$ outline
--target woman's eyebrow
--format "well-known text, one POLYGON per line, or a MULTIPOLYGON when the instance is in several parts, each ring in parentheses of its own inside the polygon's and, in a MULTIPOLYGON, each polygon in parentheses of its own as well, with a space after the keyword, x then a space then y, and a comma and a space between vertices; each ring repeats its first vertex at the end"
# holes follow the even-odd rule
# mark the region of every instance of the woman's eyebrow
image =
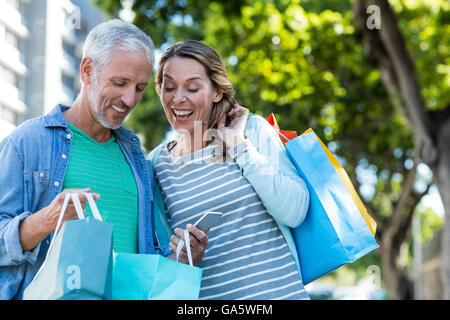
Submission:
MULTIPOLYGON (((195 77, 191 77, 185 80, 184 82, 186 82, 196 80, 201 80, 201 77, 199 76, 193 76, 195 77)), ((165 74, 162 76, 166 77, 171 80, 175 80, 170 76, 171 75, 165 74)))

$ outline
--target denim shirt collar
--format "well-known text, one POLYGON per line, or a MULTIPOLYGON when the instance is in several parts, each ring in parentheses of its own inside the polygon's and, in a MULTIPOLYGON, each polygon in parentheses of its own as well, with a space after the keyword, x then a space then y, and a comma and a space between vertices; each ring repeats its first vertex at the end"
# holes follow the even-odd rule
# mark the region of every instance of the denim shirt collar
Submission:
MULTIPOLYGON (((63 112, 71 108, 71 106, 63 105, 64 104, 59 104, 53 108, 45 117, 45 121, 44 123, 45 127, 59 127, 67 129, 68 127, 66 120, 63 114, 63 112)), ((137 136, 129 130, 121 126, 117 129, 113 129, 112 132, 116 139, 122 143, 127 143, 134 147, 140 147, 140 142, 137 136)))
POLYGON ((70 109, 70 107, 65 105, 59 104, 51 110, 45 117, 44 125, 48 128, 49 127, 60 127, 67 128, 67 123, 63 115, 63 112, 69 109, 70 109))

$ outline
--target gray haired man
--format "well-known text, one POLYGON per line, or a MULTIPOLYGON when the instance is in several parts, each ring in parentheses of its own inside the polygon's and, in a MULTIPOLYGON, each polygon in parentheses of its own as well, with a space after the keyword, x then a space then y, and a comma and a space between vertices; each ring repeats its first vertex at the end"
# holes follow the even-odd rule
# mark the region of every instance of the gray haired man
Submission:
MULTIPOLYGON (((159 247, 153 232, 151 172, 145 162, 145 154, 136 135, 120 125, 140 101, 152 72, 154 49, 152 39, 135 26, 118 20, 111 20, 96 26, 87 37, 80 66, 81 90, 72 107, 58 105, 47 115, 27 121, 10 134, 0 145, 0 162, 3 168, 0 172, 0 299, 21 299, 25 289, 32 280, 43 262, 67 192, 78 193, 85 211, 86 207, 84 192, 93 192, 104 220, 113 224, 113 249, 117 252, 160 254, 173 257, 169 247, 159 247)), ((206 234, 194 227, 190 231, 194 264, 198 265, 203 256, 208 240, 206 234)), ((74 206, 70 202, 63 220, 78 219, 74 206)), ((187 263, 187 256, 182 254, 181 259, 187 263)))

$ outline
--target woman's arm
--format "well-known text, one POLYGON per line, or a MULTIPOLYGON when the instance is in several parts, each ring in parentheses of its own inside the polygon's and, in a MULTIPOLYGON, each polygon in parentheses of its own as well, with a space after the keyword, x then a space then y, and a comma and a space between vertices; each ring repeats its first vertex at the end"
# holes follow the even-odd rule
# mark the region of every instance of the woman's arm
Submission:
POLYGON ((299 177, 296 169, 289 159, 285 149, 276 132, 264 118, 255 115, 249 117, 245 133, 247 139, 235 147, 229 150, 229 155, 233 157, 242 170, 243 174, 252 185, 270 214, 280 223, 292 227, 296 227, 302 222, 306 215, 309 205, 309 192, 305 182, 299 177))

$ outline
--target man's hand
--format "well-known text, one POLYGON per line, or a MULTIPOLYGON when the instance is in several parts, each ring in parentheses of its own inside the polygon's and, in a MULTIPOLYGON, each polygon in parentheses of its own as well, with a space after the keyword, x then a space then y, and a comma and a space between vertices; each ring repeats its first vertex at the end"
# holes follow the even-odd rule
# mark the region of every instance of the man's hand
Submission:
MULTIPOLYGON (((57 195, 49 205, 29 216, 21 222, 19 229, 21 243, 23 251, 29 251, 33 249, 52 232, 56 229, 58 219, 67 193, 78 193, 83 210, 84 215, 87 199, 84 193, 90 193, 92 189, 88 188, 84 189, 66 189, 57 195)), ((70 199, 62 221, 73 220, 78 218, 72 199, 70 199)), ((94 193, 93 196, 94 200, 100 200, 100 195, 94 193)))
MULTIPOLYGON (((85 211, 87 199, 84 193, 91 193, 90 187, 85 189, 66 189, 57 195, 50 205, 43 209, 42 218, 43 216, 43 222, 48 233, 55 231, 59 217, 63 204, 65 197, 68 193, 78 193, 81 204, 83 210, 83 214, 85 214, 85 211)), ((63 217, 63 221, 78 219, 78 216, 72 199, 70 199, 63 217)), ((93 196, 94 200, 100 200, 100 195, 94 193, 93 196)))
MULTIPOLYGON (((209 230, 205 232, 197 228, 190 224, 186 224, 186 229, 189 230, 191 251, 193 263, 196 266, 198 266, 203 258, 205 250, 207 246, 208 242, 208 236, 209 230)), ((181 228, 177 228, 174 230, 177 236, 173 235, 171 238, 171 241, 169 245, 172 251, 172 252, 176 252, 177 247, 180 239, 184 239, 184 233, 181 228)), ((179 261, 188 264, 188 258, 186 246, 184 246, 179 256, 179 261)))

